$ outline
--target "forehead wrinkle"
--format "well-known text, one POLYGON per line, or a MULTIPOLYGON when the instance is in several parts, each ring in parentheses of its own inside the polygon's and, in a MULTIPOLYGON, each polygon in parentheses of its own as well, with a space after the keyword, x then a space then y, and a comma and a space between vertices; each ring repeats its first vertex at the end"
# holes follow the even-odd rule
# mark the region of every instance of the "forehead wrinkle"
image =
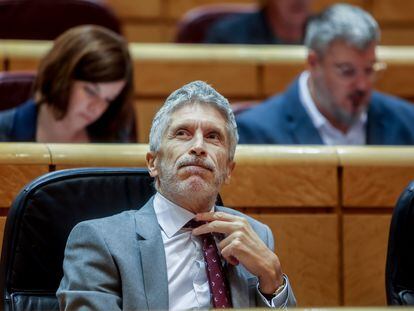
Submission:
POLYGON ((196 120, 190 117, 186 118, 180 118, 176 123, 173 119, 169 127, 170 130, 174 130, 180 128, 189 128, 187 127, 193 128, 197 128, 199 127, 205 130, 214 130, 222 134, 224 134, 223 130, 221 127, 217 126, 217 123, 212 120, 206 120, 204 119, 196 120))

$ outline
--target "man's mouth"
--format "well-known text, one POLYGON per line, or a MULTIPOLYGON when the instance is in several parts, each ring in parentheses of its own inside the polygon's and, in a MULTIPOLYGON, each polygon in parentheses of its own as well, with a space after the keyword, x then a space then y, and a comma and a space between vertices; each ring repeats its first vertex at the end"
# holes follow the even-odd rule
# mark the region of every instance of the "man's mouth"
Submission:
POLYGON ((181 168, 191 168, 191 167, 204 169, 212 172, 213 170, 213 168, 207 165, 202 164, 198 163, 188 163, 184 164, 178 167, 181 168))
POLYGON ((364 104, 365 101, 364 100, 366 96, 366 93, 364 92, 355 92, 350 95, 349 98, 352 104, 353 109, 358 110, 362 104, 364 104))

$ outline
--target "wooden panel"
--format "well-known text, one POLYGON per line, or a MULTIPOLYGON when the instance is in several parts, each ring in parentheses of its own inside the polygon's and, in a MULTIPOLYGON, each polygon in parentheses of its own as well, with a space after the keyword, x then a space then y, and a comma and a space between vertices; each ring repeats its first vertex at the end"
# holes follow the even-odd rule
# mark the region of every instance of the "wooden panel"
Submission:
POLYGON ((49 168, 47 164, 41 165, 17 165, 7 164, 9 165, 0 164, 0 207, 5 208, 10 207, 13 200, 20 190, 28 183, 35 178, 48 172, 49 168))
POLYGON ((141 1, 143 0, 105 0, 109 6, 113 9, 117 16, 122 20, 130 18, 150 18, 159 17, 161 14, 161 0, 141 1))
POLYGON ((0 143, 0 208, 6 208, 10 207, 11 203, 15 196, 21 189, 26 184, 33 179, 49 171, 50 157, 49 152, 45 146, 41 144, 29 143, 30 144, 18 143, 0 143))
POLYGON ((196 7, 204 5, 213 4, 222 4, 223 2, 230 3, 258 3, 254 0, 225 0, 227 1, 219 0, 164 0, 166 7, 166 17, 174 19, 178 19, 188 11, 196 7))
MULTIPOLYGON (((313 3, 313 8, 315 12, 319 11, 327 7, 328 6, 339 2, 336 0, 314 0, 313 3)), ((342 0, 341 3, 346 3, 359 6, 364 8, 367 9, 370 7, 369 2, 372 0, 342 0)))
POLYGON ((377 89, 384 92, 390 93, 396 96, 407 97, 412 97, 413 93, 413 89, 411 81, 413 75, 414 69, 414 63, 403 63, 395 64, 397 63, 392 63, 388 65, 386 71, 382 74, 380 74, 380 78, 376 84, 377 89))
POLYGON ((276 253, 279 257, 282 265, 283 271, 288 275, 298 302, 298 307, 323 306, 335 306, 339 305, 339 263, 338 256, 339 252, 338 239, 337 216, 333 215, 307 214, 293 215, 249 214, 265 224, 269 225, 275 236, 276 242, 276 253))
POLYGON ((24 58, 26 59, 21 58, 17 58, 11 57, 10 60, 9 65, 9 69, 10 71, 27 70, 37 70, 39 64, 40 58, 34 59, 36 58, 24 58))
POLYGON ((372 166, 368 167, 348 167, 343 170, 343 205, 346 207, 393 207, 402 191, 414 177, 414 166, 409 168, 403 167, 393 167, 372 166))
POLYGON ((283 64, 285 63, 272 64, 272 63, 264 65, 263 74, 263 94, 266 96, 270 96, 276 93, 284 91, 289 84, 305 69, 305 64, 304 60, 295 63, 291 63, 283 64))
POLYGON ((337 159, 333 149, 328 147, 316 148, 290 147, 250 145, 251 146, 238 146, 236 157, 236 167, 233 173, 230 185, 224 186, 221 194, 227 205, 234 207, 330 207, 338 205, 337 182, 337 159))
POLYGON ((409 182, 414 179, 414 149, 409 147, 349 147, 345 148, 341 147, 337 148, 340 162, 343 167, 343 207, 393 207, 400 194, 409 182))
POLYGON ((149 139, 149 134, 153 118, 158 110, 164 102, 160 100, 149 100, 151 99, 146 100, 136 100, 134 108, 135 112, 135 119, 137 123, 138 135, 138 143, 148 143, 149 139))
POLYGON ((377 20, 383 22, 385 21, 390 22, 390 21, 395 22, 414 22, 414 17, 412 13, 414 10, 414 1, 410 0, 376 0, 372 2, 372 12, 377 20))
POLYGON ((388 25, 381 27, 381 44, 386 45, 414 45, 414 25, 398 27, 388 25))
POLYGON ((148 146, 139 144, 48 144, 52 159, 52 164, 56 165, 57 170, 70 167, 119 166, 129 166, 146 167, 146 154, 148 150, 148 146))
POLYGON ((33 70, 37 69, 39 61, 48 51, 52 45, 52 41, 37 41, 15 40, 7 40, 1 43, 4 55, 7 55, 9 62, 9 70, 33 70))
POLYGON ((202 80, 210 84, 225 96, 255 96, 258 92, 257 68, 252 64, 237 64, 226 62, 216 62, 212 61, 208 62, 202 61, 198 62, 194 61, 179 62, 159 61, 135 61, 135 77, 136 91, 139 96, 167 96, 173 91, 187 83, 196 80, 202 80))
POLYGON ((6 218, 7 217, 0 216, 0 250, 2 250, 3 239, 5 226, 6 218))
POLYGON ((344 240, 344 299, 345 305, 352 306, 386 306, 385 281, 385 265, 390 219, 390 215, 345 215, 343 220, 344 240))
POLYGON ((148 23, 137 23, 127 22, 123 24, 122 29, 124 35, 129 42, 145 42, 152 43, 163 42, 167 41, 165 37, 166 36, 164 26, 157 24, 156 25, 148 23))

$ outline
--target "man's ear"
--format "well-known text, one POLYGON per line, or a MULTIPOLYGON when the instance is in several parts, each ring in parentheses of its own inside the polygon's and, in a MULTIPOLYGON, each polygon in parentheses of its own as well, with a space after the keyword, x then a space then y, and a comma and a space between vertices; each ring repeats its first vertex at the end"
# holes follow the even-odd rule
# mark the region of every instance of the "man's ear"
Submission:
POLYGON ((311 50, 308 52, 307 61, 308 67, 310 71, 314 71, 315 69, 319 64, 319 57, 315 51, 311 50))
POLYGON ((147 168, 148 168, 150 176, 153 177, 154 177, 158 176, 157 161, 157 154, 154 152, 148 152, 146 155, 147 168))
POLYGON ((229 184, 231 179, 231 175, 235 167, 236 163, 234 161, 230 161, 229 165, 228 163, 228 168, 226 177, 224 182, 225 184, 229 184))

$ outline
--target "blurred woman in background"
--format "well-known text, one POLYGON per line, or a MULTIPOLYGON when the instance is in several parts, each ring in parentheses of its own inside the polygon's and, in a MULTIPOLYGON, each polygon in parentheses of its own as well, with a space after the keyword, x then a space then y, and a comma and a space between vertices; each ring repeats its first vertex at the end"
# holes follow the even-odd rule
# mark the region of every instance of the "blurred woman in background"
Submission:
POLYGON ((70 143, 85 142, 129 142, 134 136, 133 116, 131 103, 133 94, 133 66, 126 41, 119 35, 105 28, 98 26, 87 25, 73 28, 64 33, 56 39, 52 48, 41 61, 33 87, 34 97, 16 108, 0 112, 0 141, 25 141, 70 143))

